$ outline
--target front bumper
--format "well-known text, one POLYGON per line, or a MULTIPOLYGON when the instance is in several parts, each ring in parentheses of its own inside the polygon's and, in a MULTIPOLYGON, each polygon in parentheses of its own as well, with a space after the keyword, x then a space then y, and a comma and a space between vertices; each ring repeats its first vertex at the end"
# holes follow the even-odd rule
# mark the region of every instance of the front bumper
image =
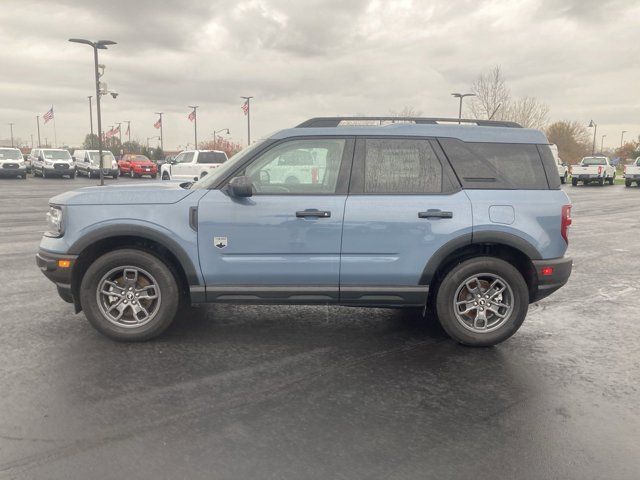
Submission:
POLYGON ((545 260, 533 260, 532 262, 535 269, 536 286, 533 295, 532 302, 545 298, 566 284, 572 272, 572 259, 568 257, 545 260), (544 269, 549 270, 551 273, 543 274, 544 269))
POLYGON ((149 167, 149 169, 148 170, 143 167, 135 167, 131 170, 137 175, 157 175, 157 168, 155 167, 149 167))
POLYGON ((61 297, 66 301, 72 303, 71 284, 73 268, 78 257, 77 255, 73 255, 53 253, 40 248, 36 256, 36 263, 44 275, 55 284, 61 297), (69 261, 69 265, 63 267, 59 262, 62 260, 69 261))
POLYGON ((27 171, 27 167, 25 166, 17 167, 13 168, 9 168, 2 166, 0 168, 0 176, 12 176, 10 177, 26 175, 27 171))
POLYGON ((46 166, 42 167, 48 176, 59 175, 59 176, 70 175, 74 175, 76 170, 74 166, 64 167, 65 168, 44 165, 46 166))

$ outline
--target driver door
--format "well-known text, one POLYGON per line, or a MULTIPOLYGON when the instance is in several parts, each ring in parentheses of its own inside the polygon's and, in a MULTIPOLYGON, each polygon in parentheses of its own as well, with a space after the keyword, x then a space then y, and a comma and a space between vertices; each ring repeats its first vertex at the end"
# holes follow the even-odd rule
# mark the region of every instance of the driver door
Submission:
POLYGON ((253 182, 254 194, 247 198, 237 198, 230 195, 226 187, 210 191, 200 199, 198 209, 198 244, 200 263, 205 281, 208 301, 277 302, 329 303, 338 301, 340 253, 344 209, 353 154, 353 138, 324 138, 287 139, 260 153, 237 171, 234 176, 246 175, 253 182), (292 164, 291 158, 308 159, 310 156, 323 170, 314 176, 300 174, 296 180, 287 177, 277 176, 277 168, 284 163, 292 164))
POLYGON ((191 173, 191 163, 193 160, 195 152, 192 151, 188 152, 184 152, 176 158, 176 162, 171 168, 171 174, 173 178, 180 179, 193 180, 193 176, 191 173))

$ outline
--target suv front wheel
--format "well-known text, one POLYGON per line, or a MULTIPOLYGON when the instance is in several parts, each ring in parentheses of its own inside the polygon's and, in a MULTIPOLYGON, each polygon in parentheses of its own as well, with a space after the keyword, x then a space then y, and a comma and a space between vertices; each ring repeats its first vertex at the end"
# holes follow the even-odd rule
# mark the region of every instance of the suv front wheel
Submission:
POLYGON ((106 253, 91 264, 83 278, 80 290, 80 302, 90 323, 99 331, 112 339, 120 341, 144 341, 160 335, 171 323, 176 315, 179 303, 179 290, 175 277, 169 267, 157 257, 145 251, 132 249, 121 249, 106 253))
POLYGON ((438 318, 445 331, 455 340, 463 344, 473 346, 492 346, 506 340, 516 332, 523 322, 528 310, 529 296, 527 285, 523 277, 515 267, 505 261, 492 257, 477 257, 462 262, 449 271, 440 284, 436 297, 436 306, 438 318))

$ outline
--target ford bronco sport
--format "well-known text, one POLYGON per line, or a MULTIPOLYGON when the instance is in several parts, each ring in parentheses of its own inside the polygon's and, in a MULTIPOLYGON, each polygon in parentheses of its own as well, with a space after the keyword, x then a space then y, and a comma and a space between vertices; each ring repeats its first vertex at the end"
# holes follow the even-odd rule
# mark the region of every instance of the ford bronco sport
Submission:
POLYGON ((55 283, 61 297, 83 311, 95 329, 116 340, 146 340, 161 334, 174 319, 180 305, 206 302, 300 304, 333 304, 363 307, 404 307, 434 313, 446 332, 459 343, 478 346, 494 345, 514 335, 526 316, 529 304, 549 295, 567 282, 573 262, 565 257, 571 220, 569 199, 561 189, 555 160, 544 134, 512 123, 474 120, 458 125, 444 119, 378 117, 374 118, 316 118, 276 134, 244 150, 197 182, 81 188, 51 198, 48 216, 49 231, 42 238, 36 264, 55 283), (280 165, 313 161, 315 174, 295 176, 273 175, 280 165))

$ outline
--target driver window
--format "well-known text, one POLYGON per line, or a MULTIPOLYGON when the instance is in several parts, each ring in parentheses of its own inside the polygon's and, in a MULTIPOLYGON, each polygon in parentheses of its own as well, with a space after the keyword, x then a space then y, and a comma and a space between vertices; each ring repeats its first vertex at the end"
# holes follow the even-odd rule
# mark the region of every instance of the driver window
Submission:
POLYGON ((253 161, 251 165, 246 168, 245 175, 249 177, 253 183, 256 194, 335 194, 345 143, 345 139, 305 139, 289 141, 276 146, 266 152, 253 161))
POLYGON ((184 153, 182 158, 180 160, 179 158, 177 159, 176 160, 177 163, 189 163, 193 160, 194 154, 194 152, 186 152, 188 153, 184 153))
POLYGON ((181 163, 183 161, 185 154, 186 153, 181 153, 177 155, 174 160, 175 163, 181 163))

